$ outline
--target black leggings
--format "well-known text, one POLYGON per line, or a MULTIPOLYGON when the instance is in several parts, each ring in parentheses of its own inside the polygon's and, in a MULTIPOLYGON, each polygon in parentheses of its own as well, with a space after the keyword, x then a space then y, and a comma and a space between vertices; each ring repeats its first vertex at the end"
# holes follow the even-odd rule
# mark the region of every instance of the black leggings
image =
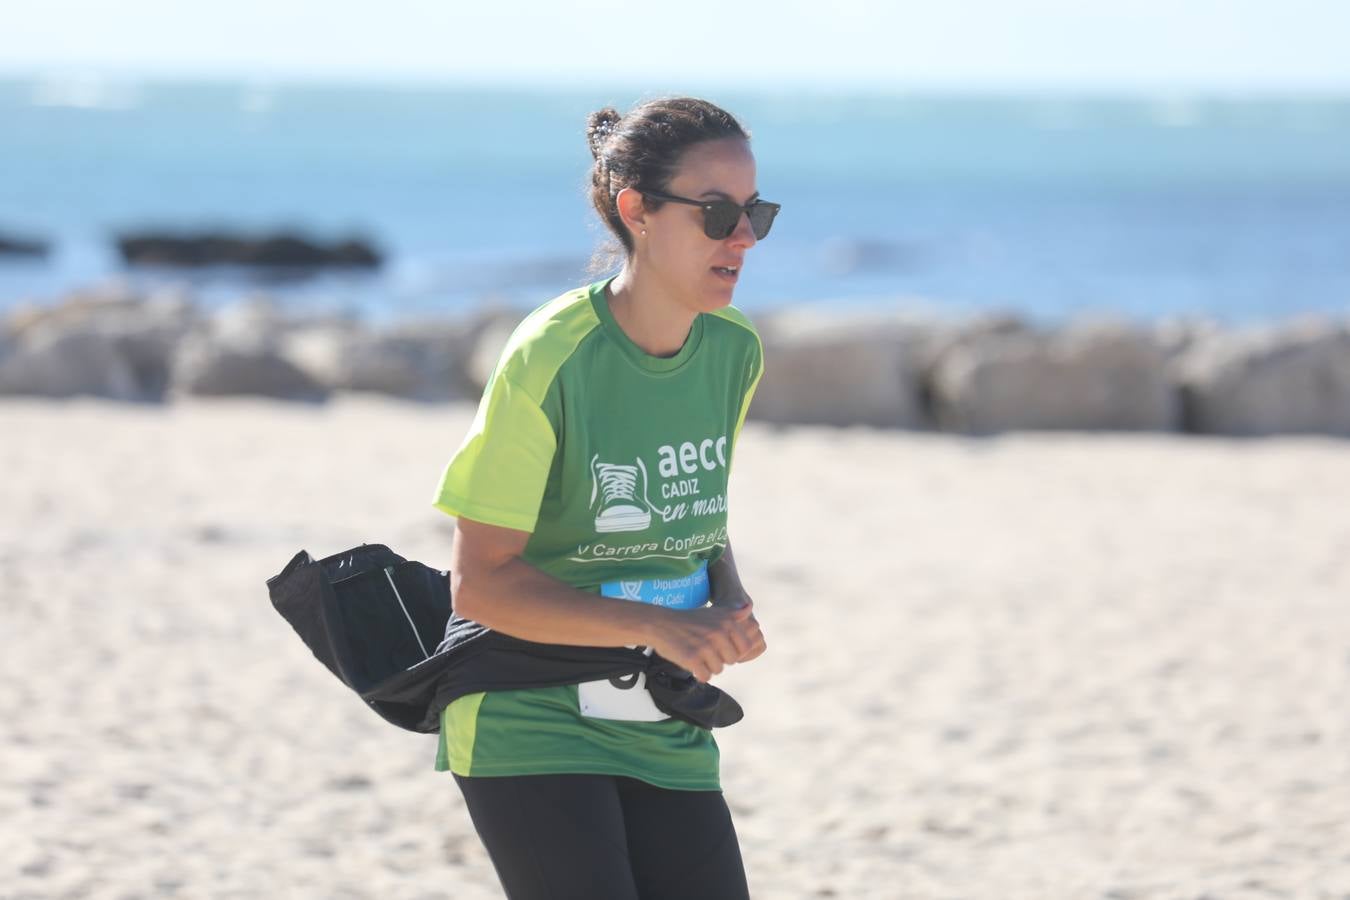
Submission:
POLYGON ((663 789, 630 777, 583 774, 465 777, 455 775, 472 820, 510 900, 656 900, 660 898, 715 900, 746 900, 748 892, 738 841, 722 792, 663 789))

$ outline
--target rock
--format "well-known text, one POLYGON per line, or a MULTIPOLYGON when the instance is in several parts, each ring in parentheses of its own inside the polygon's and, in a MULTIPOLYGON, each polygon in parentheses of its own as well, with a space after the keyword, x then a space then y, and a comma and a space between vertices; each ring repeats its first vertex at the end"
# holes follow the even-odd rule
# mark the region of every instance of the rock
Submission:
POLYGON ((172 364, 172 376, 168 392, 171 396, 184 395, 211 396, 248 395, 314 402, 326 400, 329 390, 268 345, 235 345, 214 340, 207 334, 198 332, 186 339, 179 347, 172 364))
POLYGON ((426 401, 460 399, 467 397, 465 380, 460 370, 460 334, 426 323, 383 332, 368 332, 357 328, 330 326, 304 329, 289 335, 282 350, 284 356, 318 381, 335 390, 372 392, 426 401))
POLYGON ((0 233, 0 256, 18 256, 44 258, 49 254, 49 242, 40 239, 0 233))
POLYGON ((1236 436, 1311 433, 1350 436, 1350 325, 1318 319, 1310 319, 1284 325, 1213 334, 1195 343, 1175 363, 1173 373, 1183 396, 1185 428, 1190 431, 1236 436))
POLYGON ((1172 316, 1160 320, 1153 328, 1152 333, 1154 341, 1162 351, 1169 363, 1185 354, 1191 347, 1204 340, 1214 337, 1222 332, 1222 328, 1215 320, 1205 317, 1181 316, 1172 316))
MULTIPOLYGON (((402 323, 387 330, 382 334, 381 339, 402 347, 416 362, 422 387, 415 396, 424 400, 441 400, 478 399, 483 387, 474 384, 466 369, 475 337, 474 322, 459 319, 402 323)), ((517 321, 524 316, 518 312, 512 316, 517 321)))
POLYGON ((158 401, 163 400, 171 381, 171 368, 179 344, 199 322, 199 312, 181 299, 171 295, 159 298, 151 297, 136 316, 130 315, 108 323, 103 327, 130 365, 144 399, 158 401))
POLYGON ((296 326, 293 320, 284 315, 274 299, 264 294, 252 294, 233 302, 216 310, 207 325, 207 330, 213 340, 238 348, 247 348, 251 350, 278 350, 286 337, 296 326))
POLYGON ((54 306, 21 308, 6 321, 4 330, 9 346, 6 381, 12 392, 65 396, 72 392, 125 400, 156 401, 162 399, 169 380, 169 365, 177 343, 194 325, 198 312, 182 290, 170 288, 145 297, 135 295, 125 285, 113 282, 71 294, 54 306), (131 385, 126 384, 123 373, 130 373, 131 385), (53 367, 68 370, 58 377, 53 367))
POLYGON ((248 293, 231 303, 217 309, 207 324, 212 338, 239 347, 266 347, 277 350, 294 334, 310 330, 333 329, 339 331, 359 331, 362 327, 359 315, 352 311, 320 312, 286 311, 274 297, 266 293, 248 293))
POLYGON ((1116 322, 1074 323, 1059 333, 985 333, 954 343, 943 352, 929 373, 929 389, 936 418, 943 428, 977 434, 1010 429, 1175 430, 1179 417, 1178 398, 1165 369, 1165 354, 1148 335, 1116 322))
POLYGON ((86 330, 65 331, 57 329, 44 329, 11 349, 0 362, 0 394, 64 398, 82 395, 129 401, 143 399, 133 368, 109 337, 86 330))
POLYGON ((748 415, 762 421, 785 423, 882 426, 918 429, 929 426, 922 395, 920 373, 941 328, 931 321, 906 317, 893 311, 867 311, 844 314, 809 306, 766 316, 758 327, 765 346, 765 370, 748 415))
MULTIPOLYGON (((318 382, 331 389, 363 390, 357 384, 368 379, 365 362, 353 359, 364 336, 359 329, 336 326, 301 329, 287 335, 280 343, 280 354, 318 382)), ((402 379, 399 366, 386 366, 372 376, 378 385, 375 389, 382 392, 399 393, 402 379), (386 377, 384 370, 393 373, 386 377)))
POLYGON ((146 299, 122 278, 110 278, 85 288, 75 290, 49 304, 28 303, 17 306, 11 310, 4 323, 4 332, 21 339, 26 331, 46 325, 74 326, 102 320, 109 316, 138 310, 146 299))
POLYGON ((348 239, 326 246, 298 234, 288 233, 251 237, 222 232, 178 233, 148 231, 119 233, 115 238, 118 250, 126 264, 186 267, 198 267, 216 265, 237 265, 255 267, 319 268, 324 267, 354 268, 378 268, 382 263, 381 255, 372 245, 361 239, 348 239))

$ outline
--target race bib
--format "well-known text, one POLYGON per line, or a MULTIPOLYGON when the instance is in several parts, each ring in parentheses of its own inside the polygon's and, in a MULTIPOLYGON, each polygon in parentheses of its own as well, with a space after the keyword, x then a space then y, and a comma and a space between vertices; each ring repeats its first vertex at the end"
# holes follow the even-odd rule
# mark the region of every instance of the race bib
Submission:
MULTIPOLYGON (((656 707, 646 686, 645 673, 638 672, 603 680, 579 683, 578 688, 580 714, 593 718, 629 721, 660 721, 670 718, 656 707)), ((625 580, 606 583, 601 586, 601 595, 678 609, 694 609, 705 605, 710 596, 706 561, 699 569, 687 576, 671 579, 625 580)), ((649 656, 653 653, 652 648, 646 647, 643 652, 649 656)), ((638 645, 627 645, 635 650, 638 645)))

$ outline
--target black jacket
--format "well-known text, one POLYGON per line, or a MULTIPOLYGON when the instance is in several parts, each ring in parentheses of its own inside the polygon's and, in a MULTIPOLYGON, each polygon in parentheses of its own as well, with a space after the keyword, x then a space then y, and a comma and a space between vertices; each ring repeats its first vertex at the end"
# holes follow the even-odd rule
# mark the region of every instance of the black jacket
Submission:
POLYGON ((733 698, 654 653, 649 656, 636 649, 567 646, 526 641, 498 633, 452 612, 448 572, 405 559, 382 544, 364 544, 316 561, 302 549, 267 584, 272 605, 287 620, 318 659, 384 719, 409 731, 437 733, 441 710, 458 696, 481 691, 545 687, 611 678, 618 687, 633 686, 633 673, 644 672, 655 705, 668 715, 708 729, 733 724, 742 718, 742 710, 733 698))

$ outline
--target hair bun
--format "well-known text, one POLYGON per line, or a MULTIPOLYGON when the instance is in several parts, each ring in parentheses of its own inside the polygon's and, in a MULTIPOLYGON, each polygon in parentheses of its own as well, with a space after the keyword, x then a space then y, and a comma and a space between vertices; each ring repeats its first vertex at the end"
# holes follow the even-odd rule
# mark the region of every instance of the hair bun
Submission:
POLYGON ((612 107, 606 107, 598 111, 591 113, 588 119, 587 138, 593 157, 599 159, 605 142, 616 129, 621 119, 621 115, 612 107))

